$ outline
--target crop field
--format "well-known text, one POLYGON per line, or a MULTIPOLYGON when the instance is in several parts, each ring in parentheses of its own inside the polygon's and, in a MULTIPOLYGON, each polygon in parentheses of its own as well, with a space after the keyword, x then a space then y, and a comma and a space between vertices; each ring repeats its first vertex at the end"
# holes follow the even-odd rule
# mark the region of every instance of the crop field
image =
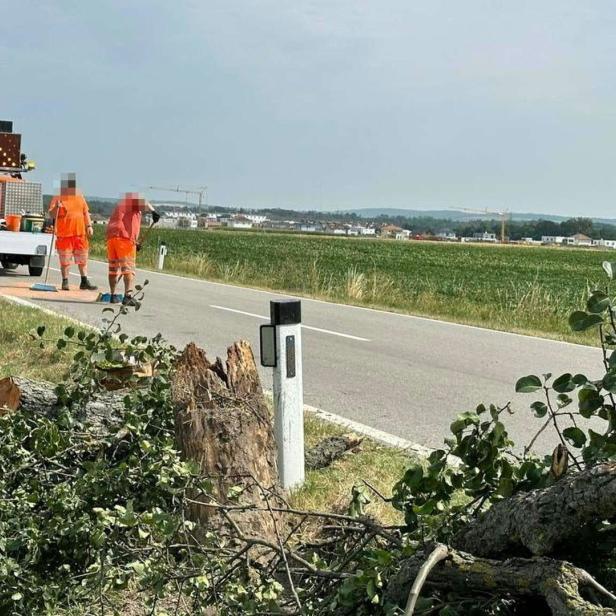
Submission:
MULTIPOLYGON (((572 334, 566 321, 571 311, 580 307, 589 289, 606 282, 600 264, 605 260, 616 259, 616 253, 609 251, 512 246, 494 246, 324 237, 262 232, 154 230, 138 259, 139 267, 155 268, 158 241, 166 242, 169 251, 164 270, 185 275, 288 292, 305 296, 386 309, 509 331, 521 332, 580 342, 593 342, 593 334, 572 334)), ((93 247, 93 255, 104 258, 103 235, 98 232, 93 247)))

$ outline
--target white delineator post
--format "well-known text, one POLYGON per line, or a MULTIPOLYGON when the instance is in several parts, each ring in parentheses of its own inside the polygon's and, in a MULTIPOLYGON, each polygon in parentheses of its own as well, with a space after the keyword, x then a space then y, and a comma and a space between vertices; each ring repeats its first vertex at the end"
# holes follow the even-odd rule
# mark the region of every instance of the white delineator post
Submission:
POLYGON ((277 459, 279 476, 283 489, 289 489, 298 487, 303 484, 305 478, 304 457, 303 392, 302 369, 301 324, 301 302, 297 300, 282 300, 270 302, 271 324, 275 329, 275 343, 276 355, 273 373, 273 382, 275 429, 278 454, 277 459))
POLYGON ((159 246, 158 261, 158 268, 159 270, 163 270, 165 257, 167 253, 167 248, 165 243, 161 243, 159 246))

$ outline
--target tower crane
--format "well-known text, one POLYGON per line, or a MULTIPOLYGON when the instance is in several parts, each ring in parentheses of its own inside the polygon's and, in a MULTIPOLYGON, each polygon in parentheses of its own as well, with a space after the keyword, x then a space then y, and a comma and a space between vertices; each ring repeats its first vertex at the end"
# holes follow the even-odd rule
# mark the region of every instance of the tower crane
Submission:
POLYGON ((201 209, 207 190, 207 186, 203 186, 193 189, 183 188, 179 186, 171 187, 147 186, 146 189, 151 190, 174 192, 181 193, 185 194, 187 201, 189 195, 193 195, 198 196, 198 203, 199 209, 201 209))
POLYGON ((511 219, 511 212, 508 210, 498 210, 480 209, 460 208, 456 208, 460 211, 475 213, 488 214, 494 214, 500 216, 501 226, 501 231, 500 235, 501 243, 506 243, 506 225, 507 221, 511 219))

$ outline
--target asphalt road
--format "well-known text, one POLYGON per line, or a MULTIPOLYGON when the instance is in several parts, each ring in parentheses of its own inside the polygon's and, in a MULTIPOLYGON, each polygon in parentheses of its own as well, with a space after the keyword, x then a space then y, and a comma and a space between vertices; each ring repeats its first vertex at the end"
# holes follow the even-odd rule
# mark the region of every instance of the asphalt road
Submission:
MULTIPOLYGON (((540 425, 527 407, 535 398, 514 393, 514 385, 518 377, 528 374, 579 372, 599 374, 601 357, 598 349, 355 307, 304 299, 302 303, 303 316, 304 396, 306 403, 423 445, 439 446, 457 412, 474 409, 478 402, 503 404, 511 400, 516 413, 506 420, 516 442, 525 443, 540 425)), ((240 338, 248 339, 258 354, 258 326, 268 321, 270 299, 290 297, 259 290, 141 271, 137 277, 150 280, 143 308, 125 319, 123 329, 130 334, 153 335, 160 332, 177 347, 193 341, 204 347, 210 356, 225 355, 226 346, 240 338)), ((40 305, 100 326, 102 305, 71 300, 65 302, 61 293, 33 300, 40 305)), ((31 282, 26 275, 3 273, 0 269, 0 289, 31 282)), ((103 288, 106 280, 106 267, 104 263, 90 262, 91 278, 103 288)), ((262 369, 264 385, 271 388, 270 370, 262 369)), ((59 286, 59 273, 53 270, 49 278, 59 286)))

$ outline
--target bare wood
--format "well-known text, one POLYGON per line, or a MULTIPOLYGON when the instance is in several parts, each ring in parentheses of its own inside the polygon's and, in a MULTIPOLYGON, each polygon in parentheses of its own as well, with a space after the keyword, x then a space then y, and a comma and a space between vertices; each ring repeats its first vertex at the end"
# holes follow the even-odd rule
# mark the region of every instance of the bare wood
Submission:
POLYGON ((554 484, 546 488, 516 494, 495 504, 479 518, 464 528, 452 541, 454 547, 479 556, 498 556, 514 552, 522 547, 537 555, 548 555, 562 541, 576 536, 592 525, 616 515, 616 461, 597 465, 578 473, 569 473, 554 484))
MULTIPOLYGON (((594 580, 587 572, 567 562, 546 557, 514 558, 502 561, 476 557, 450 548, 446 559, 432 569, 430 576, 425 579, 425 586, 436 590, 444 588, 469 595, 480 592, 484 592, 523 599, 543 598, 554 616, 616 616, 614 597, 594 580), (606 605, 598 605, 584 599, 580 593, 581 588, 592 588, 600 592, 606 605)), ((385 594, 385 601, 399 605, 406 600, 409 587, 417 577, 428 555, 428 551, 417 554, 403 562, 397 574, 391 579, 385 594)))
POLYGON ((448 557, 449 553, 448 547, 442 544, 437 544, 419 570, 408 596, 407 602, 403 616, 413 616, 416 604, 424 584, 431 570, 440 562, 448 557))
MULTIPOLYGON (((176 440, 184 457, 197 463, 202 473, 212 481, 213 496, 218 502, 229 503, 229 490, 237 485, 242 491, 242 501, 261 506, 264 499, 256 484, 279 492, 275 443, 272 417, 262 390, 254 357, 249 342, 241 341, 228 348, 226 363, 219 359, 210 363, 204 351, 192 343, 187 346, 175 364, 171 380, 172 397, 176 415, 176 440)), ((252 511, 241 519, 242 531, 248 535, 261 535, 272 542, 277 539, 271 517, 260 511, 252 511)), ((196 522, 212 521, 213 510, 193 504, 187 514, 196 522)), ((194 495, 193 500, 208 499, 194 495)))

